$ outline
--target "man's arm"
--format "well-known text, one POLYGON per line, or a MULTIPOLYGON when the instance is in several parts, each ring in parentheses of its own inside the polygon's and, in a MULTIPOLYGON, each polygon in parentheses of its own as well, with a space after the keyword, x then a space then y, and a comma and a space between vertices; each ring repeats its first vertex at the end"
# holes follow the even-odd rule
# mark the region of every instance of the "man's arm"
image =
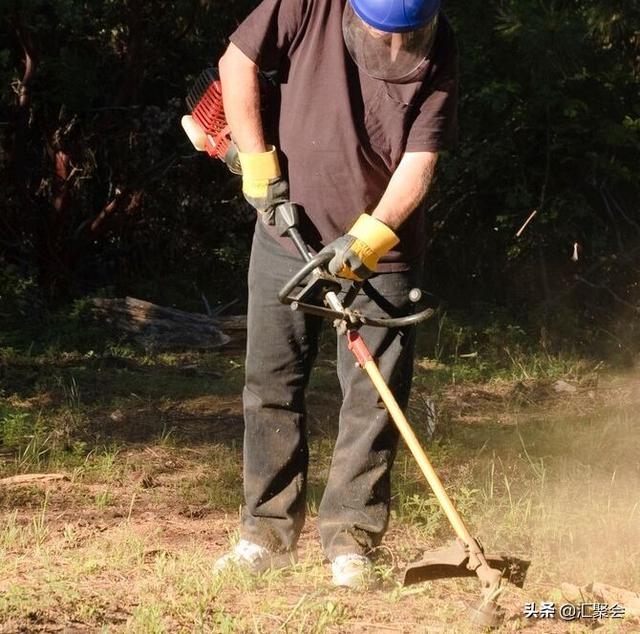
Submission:
POLYGON ((287 181, 282 178, 276 148, 265 144, 260 108, 260 90, 258 76, 258 66, 236 46, 232 42, 219 62, 225 114, 230 127, 234 143, 238 149, 238 155, 242 176, 242 191, 247 201, 258 211, 263 222, 270 225, 275 224, 275 211, 280 204, 289 201, 289 187, 287 181))
POLYGON ((394 172, 384 193, 378 204, 372 213, 373 217, 381 221, 394 231, 398 230, 403 223, 419 205, 427 193, 431 183, 438 157, 438 152, 407 152, 403 156, 398 166, 394 172))
POLYGON ((438 152, 406 152, 395 170, 381 199, 371 215, 363 213, 351 228, 348 233, 332 242, 324 248, 334 251, 335 255, 328 264, 329 272, 343 277, 359 280, 366 279, 376 271, 378 260, 397 244, 399 239, 395 232, 419 205, 428 191, 433 175, 438 156, 438 152))
POLYGON ((260 94, 257 65, 242 52, 238 47, 231 43, 219 61, 218 67, 222 86, 223 100, 226 118, 231 130, 234 141, 240 151, 246 153, 261 153, 267 150, 264 138, 260 109, 260 94))

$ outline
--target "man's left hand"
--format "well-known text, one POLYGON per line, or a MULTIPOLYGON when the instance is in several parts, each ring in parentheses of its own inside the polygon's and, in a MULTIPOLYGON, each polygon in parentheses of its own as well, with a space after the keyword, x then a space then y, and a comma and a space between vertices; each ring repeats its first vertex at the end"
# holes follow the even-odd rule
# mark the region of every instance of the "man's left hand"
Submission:
POLYGON ((329 261, 328 266, 329 272, 340 277, 359 281, 365 280, 375 273, 379 258, 386 254, 398 243, 399 239, 391 229, 381 221, 368 214, 362 214, 351 228, 348 233, 335 240, 325 247, 323 251, 335 251, 335 256, 329 261))

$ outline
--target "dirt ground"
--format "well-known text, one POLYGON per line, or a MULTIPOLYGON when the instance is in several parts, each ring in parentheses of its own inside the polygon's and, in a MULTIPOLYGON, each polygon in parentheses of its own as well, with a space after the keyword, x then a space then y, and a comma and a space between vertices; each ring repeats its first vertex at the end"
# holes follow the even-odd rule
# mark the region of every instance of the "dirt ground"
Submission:
MULTIPOLYGON (((405 450, 396 460, 393 513, 388 535, 376 554, 382 586, 364 595, 331 587, 329 569, 320 549, 314 520, 330 455, 337 399, 329 378, 311 386, 311 471, 308 520, 300 541, 300 561, 295 567, 256 578, 240 573, 213 577, 211 564, 236 540, 241 499, 242 403, 233 387, 211 395, 198 390, 160 402, 135 392, 107 402, 89 396, 90 382, 82 387, 86 400, 82 414, 102 430, 101 443, 62 457, 54 455, 18 470, 19 457, 4 455, 4 473, 44 471, 63 477, 50 483, 0 484, 0 632, 363 632, 473 632, 466 620, 468 605, 479 597, 476 580, 445 580, 403 588, 399 582, 402 567, 426 549, 444 544, 452 536, 405 450)), ((458 506, 485 544, 533 560, 525 589, 506 587, 500 601, 507 615, 500 631, 571 632, 640 632, 640 619, 525 618, 525 603, 554 602, 557 610, 564 603, 561 582, 583 584, 596 580, 640 591, 639 427, 640 383, 635 375, 612 375, 555 381, 509 380, 480 384, 448 384, 437 391, 438 434, 428 447, 458 506)), ((28 411, 47 411, 57 397, 44 390, 13 400, 28 411)), ((416 420, 423 414, 424 396, 418 381, 409 414, 416 420)), ((109 373, 104 375, 101 388, 109 389, 109 373)), ((194 370, 211 380, 208 368, 194 370)))

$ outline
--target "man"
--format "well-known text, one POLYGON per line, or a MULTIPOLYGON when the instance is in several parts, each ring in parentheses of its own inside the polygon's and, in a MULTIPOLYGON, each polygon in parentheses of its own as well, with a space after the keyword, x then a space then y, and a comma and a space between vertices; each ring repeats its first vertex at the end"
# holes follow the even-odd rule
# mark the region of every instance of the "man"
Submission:
MULTIPOLYGON (((453 34, 437 0, 264 0, 230 37, 231 43, 219 63, 225 110, 242 166, 244 196, 256 207, 263 222, 257 223, 250 261, 246 382, 243 396, 245 420, 244 461, 245 504, 239 545, 216 562, 216 571, 236 564, 257 572, 296 561, 296 545, 304 521, 308 450, 306 438, 304 393, 316 352, 321 319, 292 311, 278 302, 277 292, 303 264, 288 240, 277 235, 272 225, 277 204, 290 200, 303 207, 300 230, 312 249, 331 248, 337 253, 328 266, 331 272, 348 280, 367 280, 353 307, 382 317, 409 313, 408 291, 418 283, 422 266, 423 212, 420 205, 429 187, 439 151, 452 146, 456 130, 457 56, 453 34), (278 71, 281 83, 273 131, 262 117, 258 71, 278 71)), ((332 565, 334 584, 354 588, 364 586, 371 570, 369 552, 379 544, 389 522, 390 474, 399 434, 365 374, 357 368, 342 336, 338 337, 337 368, 343 395, 338 434, 328 480, 319 511, 319 528, 323 548, 332 565)), ((399 404, 406 408, 412 376, 414 329, 390 330, 366 327, 361 330, 399 404)))

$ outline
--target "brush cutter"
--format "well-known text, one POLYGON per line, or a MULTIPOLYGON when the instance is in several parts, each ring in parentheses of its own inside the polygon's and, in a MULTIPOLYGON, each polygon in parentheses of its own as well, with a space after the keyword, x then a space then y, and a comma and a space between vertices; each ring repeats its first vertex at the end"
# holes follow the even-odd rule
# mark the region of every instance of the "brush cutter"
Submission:
MULTIPOLYGON (((287 235, 293 242, 305 263, 280 291, 278 300, 296 310, 331 319, 339 334, 347 336, 349 350, 353 353, 359 366, 367 373, 446 515, 458 538, 453 545, 426 553, 422 559, 408 566, 404 574, 403 585, 447 577, 477 576, 481 583, 482 600, 471 608, 471 621, 483 627, 497 627, 503 619, 503 612, 497 603, 504 578, 521 588, 530 562, 513 557, 486 554, 478 540, 472 536, 451 500, 412 428, 381 374, 359 331, 362 325, 391 328, 399 328, 417 324, 433 316, 434 309, 426 307, 404 317, 384 318, 370 316, 348 308, 360 291, 361 283, 355 282, 343 293, 341 280, 327 272, 324 268, 335 255, 333 251, 324 251, 312 257, 298 229, 298 207, 292 203, 284 203, 276 209, 276 229, 281 236, 287 235)), ((234 146, 224 115, 220 85, 216 70, 206 69, 197 80, 187 99, 192 115, 183 118, 182 124, 195 148, 226 162, 233 172, 237 166, 233 159, 234 146)), ((422 292, 413 288, 408 298, 415 303, 421 299, 422 292)))
MULTIPOLYGON (((450 546, 426 553, 422 559, 408 566, 404 574, 403 585, 441 578, 478 575, 482 589, 482 600, 471 609, 471 620, 482 627, 496 627, 502 622, 503 613, 497 603, 497 598, 502 590, 502 578, 506 579, 519 587, 523 586, 529 562, 512 557, 485 553, 478 540, 472 536, 451 500, 412 428, 381 374, 359 331, 362 325, 392 328, 398 328, 420 323, 435 314, 432 308, 425 308, 405 317, 395 318, 374 318, 348 308, 362 286, 356 282, 342 295, 338 296, 341 286, 337 279, 327 273, 323 267, 336 255, 331 251, 324 251, 313 257, 309 254, 297 229, 295 205, 288 203, 277 208, 276 226, 281 234, 290 236, 306 263, 279 292, 279 300, 297 310, 333 319, 335 328, 347 337, 349 350, 353 353, 359 366, 367 373, 459 539, 450 546), (323 306, 313 302, 313 298, 318 296, 318 290, 323 298, 323 306)), ((410 291, 409 300, 418 302, 422 294, 417 288, 410 291)))

